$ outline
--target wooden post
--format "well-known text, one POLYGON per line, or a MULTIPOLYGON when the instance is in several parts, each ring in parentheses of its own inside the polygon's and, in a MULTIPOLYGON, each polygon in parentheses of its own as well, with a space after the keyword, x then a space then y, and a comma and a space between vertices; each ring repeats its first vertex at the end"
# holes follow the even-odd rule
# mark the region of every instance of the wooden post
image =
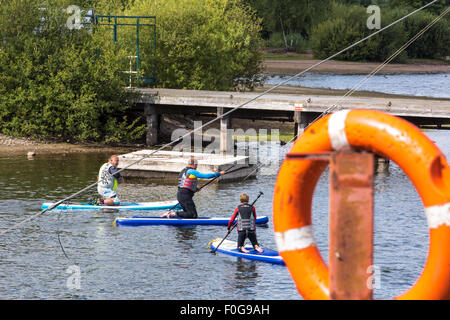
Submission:
POLYGON ((296 137, 302 134, 309 123, 309 120, 310 116, 306 113, 302 111, 303 109, 303 104, 299 104, 294 107, 294 118, 293 116, 294 124, 294 136, 296 137))
POLYGON ((373 266, 373 192, 374 158, 372 153, 358 153, 347 151, 332 154, 330 161, 330 224, 329 241, 330 299, 355 299, 359 300, 372 299, 373 291, 371 283, 373 266))
POLYGON ((144 112, 146 116, 147 123, 147 127, 146 144, 150 146, 158 143, 159 121, 159 115, 157 114, 155 106, 151 104, 146 104, 144 107, 144 112))

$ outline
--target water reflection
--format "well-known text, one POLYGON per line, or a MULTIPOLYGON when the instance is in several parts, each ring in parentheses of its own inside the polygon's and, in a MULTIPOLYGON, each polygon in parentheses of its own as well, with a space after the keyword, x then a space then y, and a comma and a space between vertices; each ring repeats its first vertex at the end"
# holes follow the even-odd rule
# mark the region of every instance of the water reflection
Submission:
POLYGON ((236 270, 235 275, 233 279, 232 285, 237 289, 239 294, 245 295, 249 298, 251 298, 251 294, 256 286, 259 280, 260 276, 257 271, 257 264, 255 261, 251 261, 244 259, 240 258, 236 258, 236 270))
MULTIPOLYGON (((174 227, 172 228, 175 233, 175 237, 178 242, 185 244, 191 244, 193 240, 194 241, 198 239, 197 235, 196 226, 182 226, 178 227, 174 227)), ((184 248, 192 248, 192 244, 188 246, 184 248)))
MULTIPOLYGON (((92 299, 277 299, 300 299, 287 268, 233 257, 222 254, 212 255, 206 246, 210 241, 226 235, 226 226, 188 226, 180 228, 166 226, 126 228, 115 228, 112 223, 116 217, 139 215, 135 212, 101 212, 95 211, 80 211, 49 212, 3 237, 0 243, 0 298, 5 299, 65 299, 69 298, 92 299), (68 290, 65 285, 68 275, 65 271, 74 262, 80 266, 82 274, 82 289, 76 293, 68 290), (70 260, 65 259, 58 242, 57 231, 70 260)), ((421 200, 414 187, 398 166, 391 162, 389 172, 375 176, 375 212, 374 263, 381 269, 381 288, 375 291, 375 298, 387 299, 397 295, 412 285, 421 273, 426 258, 428 246, 428 230, 421 200)), ((98 169, 109 155, 103 154, 76 154, 69 157, 40 155, 32 162, 23 157, 0 158, 0 228, 6 228, 40 211, 42 202, 61 199, 85 187, 95 181, 98 169)), ((258 228, 258 240, 263 247, 276 248, 273 233, 272 208, 273 190, 276 179, 276 171, 261 175, 256 179, 217 185, 213 183, 196 195, 195 200, 199 213, 205 216, 230 217, 238 203, 239 194, 245 192, 254 198, 260 190, 265 193, 256 204, 257 215, 269 215, 268 228, 258 228)), ((329 184, 328 170, 324 171, 317 185, 313 200, 313 213, 314 237, 324 259, 328 259, 328 226, 329 184)), ((118 191, 122 201, 154 201, 175 199, 177 185, 140 182, 123 184, 118 191)), ((426 131, 437 144, 450 159, 450 131, 426 131)), ((141 215, 157 216, 162 212, 148 212, 141 215)), ((236 234, 229 237, 236 241, 236 234)))

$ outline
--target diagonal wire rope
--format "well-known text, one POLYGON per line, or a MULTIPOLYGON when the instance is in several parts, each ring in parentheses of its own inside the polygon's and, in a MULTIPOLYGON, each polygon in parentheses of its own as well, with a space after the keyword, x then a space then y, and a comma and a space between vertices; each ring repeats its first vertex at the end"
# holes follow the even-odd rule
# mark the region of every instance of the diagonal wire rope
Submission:
MULTIPOLYGON (((388 25, 365 37, 325 59, 318 62, 304 70, 294 75, 274 86, 224 113, 218 117, 211 120, 199 127, 198 127, 175 140, 166 144, 137 160, 122 168, 117 171, 118 173, 132 166, 162 150, 178 142, 220 119, 225 117, 248 104, 273 91, 279 87, 296 78, 316 67, 330 60, 344 52, 352 48, 387 29, 414 14, 430 6, 440 0, 434 0, 429 3, 413 11, 388 25)), ((43 214, 46 212, 51 210, 62 203, 70 200, 97 185, 99 181, 91 184, 77 192, 57 202, 45 209, 4 230, 0 234, 2 236, 7 233, 43 214)))
MULTIPOLYGON (((366 82, 394 59, 403 51, 421 36, 427 31, 436 23, 441 19, 450 11, 450 7, 447 7, 443 12, 404 44, 396 51, 382 63, 379 65, 364 78, 355 85, 341 97, 337 100, 335 104, 328 108, 324 111, 317 117, 310 123, 312 123, 330 112, 337 107, 339 107, 341 102, 345 100, 350 96, 356 91, 366 82)), ((244 181, 249 177, 261 167, 268 163, 262 162, 243 179, 244 181)), ((286 146, 297 138, 299 134, 297 134, 286 143, 286 146)))
POLYGON ((442 13, 421 30, 413 37, 404 44, 393 54, 364 78, 354 86, 347 92, 331 107, 325 110, 324 113, 328 113, 331 110, 338 106, 340 102, 344 101, 347 97, 351 95, 356 91, 366 82, 373 76, 388 64, 394 59, 403 51, 420 37, 427 31, 436 23, 441 19, 450 11, 450 7, 447 7, 442 13))

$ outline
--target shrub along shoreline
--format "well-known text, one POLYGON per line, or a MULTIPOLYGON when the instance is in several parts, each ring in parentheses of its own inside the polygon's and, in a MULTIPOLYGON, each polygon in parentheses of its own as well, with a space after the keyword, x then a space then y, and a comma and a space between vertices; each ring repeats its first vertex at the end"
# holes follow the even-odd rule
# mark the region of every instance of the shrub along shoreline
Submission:
MULTIPOLYGON (((379 29, 431 2, 427 0, 412 1, 408 0, 299 0, 246 0, 257 12, 262 19, 262 36, 267 47, 280 48, 299 53, 304 53, 308 48, 312 49, 315 59, 323 59, 337 52, 376 31, 367 26, 375 21, 379 24, 379 29), (375 6, 378 11, 377 15, 372 12, 368 6, 375 6)), ((446 0, 440 0, 427 8, 412 15, 365 42, 341 54, 337 59, 349 61, 383 61, 443 12, 448 5, 446 0)), ((396 62, 403 62, 407 59, 443 59, 450 54, 450 16, 447 14, 396 58, 396 62)))
MULTIPOLYGON (((129 69, 129 56, 134 54, 136 49, 134 28, 118 30, 117 42, 113 43, 112 30, 97 25, 75 28, 68 27, 75 21, 69 7, 94 8, 98 14, 157 16, 156 41, 156 56, 152 52, 153 34, 141 30, 141 75, 145 77, 155 60, 157 65, 157 87, 206 90, 252 90, 264 82, 263 68, 277 65, 278 70, 301 69, 300 62, 283 62, 263 61, 263 55, 260 49, 266 40, 276 35, 287 46, 295 46, 298 52, 310 47, 316 60, 328 56, 371 32, 366 25, 367 14, 365 9, 370 1, 357 1, 329 0, 182 0, 149 1, 145 0, 27 0, 9 0, 0 5, 0 133, 10 136, 63 141, 88 142, 115 144, 142 141, 146 131, 145 117, 130 113, 131 92, 126 90, 128 76, 123 71, 129 69)), ((428 23, 444 6, 440 3, 431 10, 421 13, 366 43, 343 54, 339 59, 350 60, 381 61, 400 45, 428 23)), ((449 19, 448 15, 398 58, 397 62, 407 58, 441 58, 447 54, 450 47, 449 19)), ((404 0, 374 0, 383 10, 382 17, 384 25, 411 11, 404 0)), ((316 69, 334 65, 335 70, 368 68, 369 64, 342 64, 332 61, 316 69)), ((414 7, 421 6, 423 1, 414 1, 414 7)))
POLYGON ((142 76, 152 64, 148 61, 156 59, 158 68, 156 85, 169 88, 216 90, 233 90, 237 88, 251 88, 261 83, 259 21, 252 9, 241 0, 216 1, 212 0, 168 0, 164 1, 126 0, 116 2, 81 0, 10 0, 0 6, 0 132, 9 136, 78 141, 90 141, 110 143, 130 142, 142 140, 146 130, 145 118, 139 117, 129 119, 131 93, 125 89, 128 78, 123 71, 129 69, 129 56, 136 53, 136 28, 121 28, 118 32, 117 42, 113 43, 112 30, 99 25, 71 28, 73 12, 65 9, 78 4, 82 8, 94 6, 96 12, 113 13, 117 15, 137 15, 150 16, 158 13, 157 40, 157 55, 147 48, 153 35, 143 31, 140 32, 142 76))

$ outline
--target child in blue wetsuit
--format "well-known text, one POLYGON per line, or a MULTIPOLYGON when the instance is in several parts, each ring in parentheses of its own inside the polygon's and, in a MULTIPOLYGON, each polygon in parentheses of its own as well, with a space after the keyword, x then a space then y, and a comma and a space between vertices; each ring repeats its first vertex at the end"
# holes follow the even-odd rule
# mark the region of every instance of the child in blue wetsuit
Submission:
POLYGON ((169 211, 160 216, 163 217, 168 217, 197 218, 197 212, 195 204, 193 200, 194 193, 198 191, 197 185, 198 178, 209 179, 217 177, 224 174, 225 171, 215 173, 207 174, 202 173, 196 170, 198 165, 198 161, 193 158, 191 158, 188 163, 188 166, 181 171, 179 175, 178 182, 178 186, 177 199, 183 210, 184 211, 179 212, 175 212, 169 211))

